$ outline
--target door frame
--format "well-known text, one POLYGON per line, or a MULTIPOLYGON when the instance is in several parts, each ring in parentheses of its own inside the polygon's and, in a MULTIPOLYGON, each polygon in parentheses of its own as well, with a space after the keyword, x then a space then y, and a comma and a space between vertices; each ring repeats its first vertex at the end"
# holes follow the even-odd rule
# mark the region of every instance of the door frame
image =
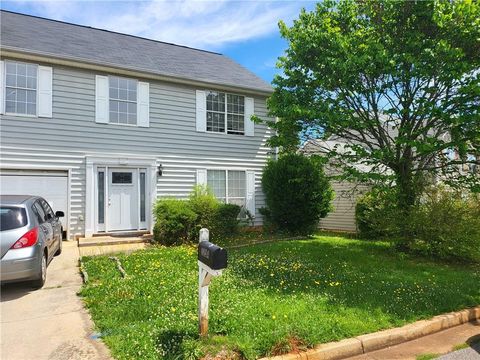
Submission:
MULTIPOLYGON (((86 156, 86 176, 85 221, 85 236, 91 236, 95 233, 102 232, 108 233, 108 217, 105 201, 104 222, 103 226, 99 226, 98 221, 98 169, 105 169, 105 174, 104 178, 105 184, 105 198, 108 198, 108 168, 115 168, 136 169, 145 171, 145 192, 146 198, 145 205, 146 215, 144 224, 140 222, 140 206, 138 206, 138 231, 141 228, 152 231, 153 227, 153 220, 152 209, 153 203, 156 197, 157 169, 157 160, 153 157, 133 157, 129 156, 125 157, 113 156, 86 156)), ((140 192, 140 186, 136 187, 140 192)), ((140 201, 140 197, 138 196, 138 201, 140 201)))

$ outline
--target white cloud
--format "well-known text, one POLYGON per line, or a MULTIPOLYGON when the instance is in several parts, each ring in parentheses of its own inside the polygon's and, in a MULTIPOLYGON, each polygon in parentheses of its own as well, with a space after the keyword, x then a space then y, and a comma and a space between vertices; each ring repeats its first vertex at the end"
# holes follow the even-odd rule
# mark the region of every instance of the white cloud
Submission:
POLYGON ((302 5, 299 1, 229 1, 225 0, 211 1, 192 0, 170 1, 161 0, 139 1, 60 1, 49 0, 28 2, 38 15, 114 31, 136 35, 163 41, 200 48, 215 50, 221 49, 225 45, 257 38, 278 32, 277 22, 281 19, 289 22, 297 16, 302 5))

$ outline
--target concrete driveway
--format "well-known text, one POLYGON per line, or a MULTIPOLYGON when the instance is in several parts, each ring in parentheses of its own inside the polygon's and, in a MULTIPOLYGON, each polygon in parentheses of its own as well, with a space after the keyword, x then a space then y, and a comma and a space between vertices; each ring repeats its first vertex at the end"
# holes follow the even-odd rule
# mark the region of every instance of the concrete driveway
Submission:
POLYGON ((93 324, 80 299, 76 294, 81 286, 81 279, 78 273, 78 260, 79 254, 76 242, 63 242, 63 254, 53 259, 47 270, 47 280, 45 286, 39 290, 33 290, 27 283, 7 284, 1 288, 1 330, 0 334, 1 348, 0 356, 2 360, 13 359, 17 360, 44 359, 60 360, 81 359, 110 359, 108 349, 101 341, 90 339, 93 330, 93 324))

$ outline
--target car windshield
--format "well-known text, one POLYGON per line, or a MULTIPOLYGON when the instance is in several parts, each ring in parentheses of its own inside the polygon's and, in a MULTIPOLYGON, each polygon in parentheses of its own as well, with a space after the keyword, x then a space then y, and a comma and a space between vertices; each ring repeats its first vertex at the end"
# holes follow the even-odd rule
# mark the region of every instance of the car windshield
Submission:
POLYGON ((26 212, 24 208, 16 207, 0 206, 0 231, 10 230, 22 227, 27 224, 27 219, 26 212))

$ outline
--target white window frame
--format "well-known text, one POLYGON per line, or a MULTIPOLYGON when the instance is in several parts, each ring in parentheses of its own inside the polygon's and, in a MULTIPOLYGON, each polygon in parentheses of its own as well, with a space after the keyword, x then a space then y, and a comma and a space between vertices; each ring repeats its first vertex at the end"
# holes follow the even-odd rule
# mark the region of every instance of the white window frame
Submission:
MULTIPOLYGON (((114 75, 108 75, 108 124, 113 125, 127 126, 134 127, 138 127, 138 108, 139 104, 138 93, 138 83, 139 83, 138 79, 114 75), (111 100, 119 102, 131 103, 135 103, 136 105, 135 120, 136 118, 135 124, 124 123, 114 122, 111 121, 110 111, 110 102, 111 100), (134 81, 135 83, 136 100, 135 101, 119 99, 120 98, 112 98, 110 95, 110 82, 111 78, 124 79, 130 81, 134 81)), ((128 111, 126 115, 128 116, 128 111)), ((127 119, 128 122, 128 117, 127 119)))
MULTIPOLYGON (((3 88, 2 90, 4 94, 2 101, 3 101, 3 107, 5 115, 16 116, 28 117, 33 118, 38 118, 39 98, 39 66, 38 64, 21 61, 11 60, 4 60, 4 65, 3 74, 4 78, 2 84, 3 88), (7 63, 23 64, 36 66, 36 86, 35 93, 36 101, 35 114, 28 114, 12 112, 6 112, 7 106, 6 107, 7 99, 7 80, 6 82, 7 76, 7 63)), ((16 89, 32 90, 33 89, 21 88, 16 87, 16 89)))
POLYGON ((216 134, 225 134, 237 136, 245 136, 246 134, 245 113, 246 109, 245 107, 246 97, 240 94, 232 93, 207 89, 205 92, 205 132, 216 134), (207 113, 209 112, 221 114, 224 114, 224 131, 222 132, 218 131, 214 131, 208 130, 207 119, 207 113), (225 102, 224 101, 225 110, 223 111, 208 110, 207 106, 208 98, 208 93, 212 92, 220 94, 224 94, 225 102), (244 110, 243 114, 235 113, 228 113, 228 95, 238 96, 243 98, 244 102, 244 110), (241 115, 243 119, 244 124, 244 128, 243 133, 238 132, 236 133, 228 132, 228 114, 235 115, 241 115))
POLYGON ((243 169, 236 169, 214 168, 210 168, 206 170, 207 172, 206 185, 209 186, 208 183, 208 171, 225 171, 225 203, 230 204, 229 200, 232 199, 239 199, 243 198, 244 202, 243 206, 246 210, 247 190, 247 171, 243 169), (233 171, 238 172, 243 172, 245 175, 245 196, 243 197, 230 197, 228 192, 229 188, 229 179, 228 174, 233 171))

